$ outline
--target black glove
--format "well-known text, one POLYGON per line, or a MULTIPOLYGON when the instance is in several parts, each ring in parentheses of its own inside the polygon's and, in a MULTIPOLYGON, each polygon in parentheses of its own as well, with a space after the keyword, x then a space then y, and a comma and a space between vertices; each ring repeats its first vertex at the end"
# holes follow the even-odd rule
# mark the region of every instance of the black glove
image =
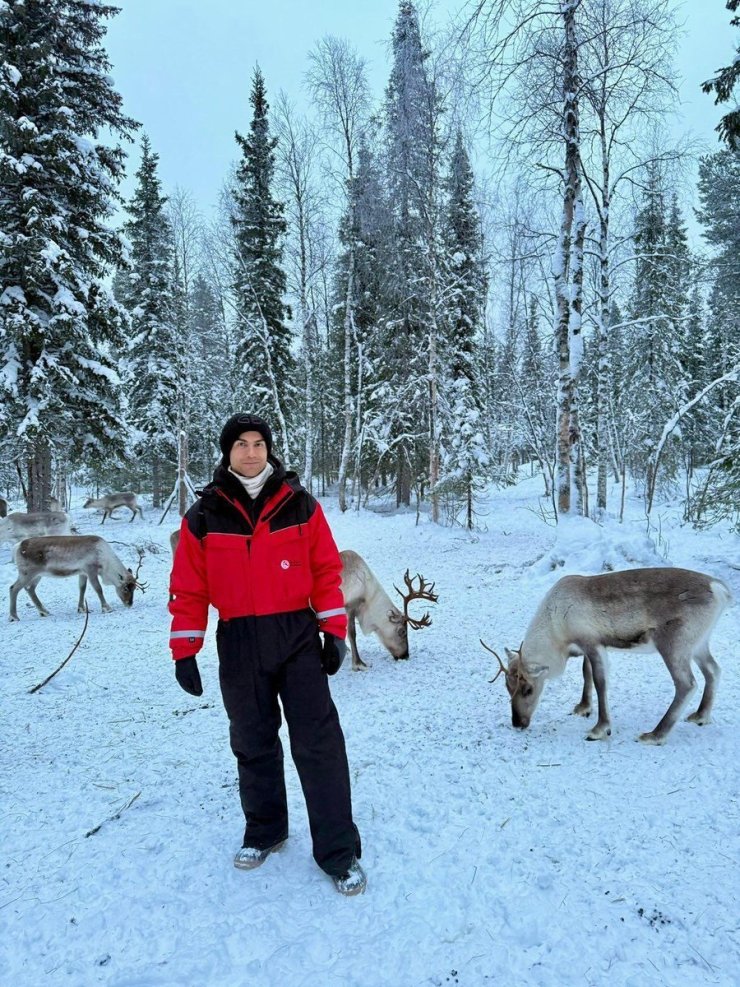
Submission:
POLYGON ((202 684, 195 656, 191 656, 175 661, 175 672, 177 681, 183 690, 194 696, 201 696, 203 692, 202 684))
POLYGON ((333 675, 338 671, 342 664, 346 654, 346 645, 344 640, 326 632, 324 634, 324 642, 321 655, 321 662, 322 668, 327 675, 333 675))

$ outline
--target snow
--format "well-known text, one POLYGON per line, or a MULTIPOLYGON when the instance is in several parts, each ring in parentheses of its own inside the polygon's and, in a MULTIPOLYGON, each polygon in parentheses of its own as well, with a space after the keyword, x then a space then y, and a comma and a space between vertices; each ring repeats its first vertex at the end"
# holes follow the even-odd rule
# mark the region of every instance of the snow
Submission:
MULTIPOLYGON (((495 663, 478 638, 500 651, 518 644, 542 594, 565 572, 668 563, 709 571, 727 581, 740 601, 740 537, 723 526, 698 532, 680 523, 680 508, 661 504, 650 532, 638 501, 629 501, 625 525, 570 519, 556 529, 539 517, 540 478, 494 492, 484 510, 487 532, 440 528, 413 514, 339 513, 331 500, 323 502, 339 544, 361 552, 391 594, 407 568, 437 582, 432 627, 412 634, 410 661, 394 662, 374 637, 357 642, 370 670, 353 674, 348 661, 331 683, 345 732, 369 889, 359 898, 343 899, 312 861, 303 799, 285 742, 292 834, 284 850, 249 874, 231 866, 243 829, 225 714, 221 708, 212 624, 199 662, 206 692, 197 700, 178 689, 167 649, 168 538, 177 521, 148 509, 145 522, 105 522, 80 507, 87 492, 78 492, 71 515, 81 532, 104 534, 127 566, 136 564, 135 544, 147 548, 141 575, 150 585, 127 612, 108 588, 113 613, 103 616, 92 592, 88 632, 68 665, 38 693, 28 693, 66 657, 82 629, 75 580, 42 580, 38 593, 53 615, 41 620, 25 594, 19 598, 20 623, 5 626, 2 821, 5 864, 0 876, 0 978, 4 984, 133 987, 397 987, 401 985, 578 984, 672 987, 737 984, 739 698, 740 607, 726 612, 714 632, 714 651, 723 670, 712 725, 678 724, 664 747, 644 747, 634 737, 655 725, 673 693, 668 673, 658 656, 612 653, 610 687, 613 733, 608 741, 586 743, 587 722, 567 714, 580 696, 580 660, 548 684, 529 731, 514 732, 501 680, 489 685, 495 663)), ((6 594, 14 572, 7 547, 0 549, 0 590, 6 594)))
MULTIPOLYGON (((16 86, 22 77, 21 72, 14 66, 8 62, 4 62, 3 68, 7 80, 14 86, 16 86)), ((0 9, 1 11, 4 5, 0 4, 0 9)))

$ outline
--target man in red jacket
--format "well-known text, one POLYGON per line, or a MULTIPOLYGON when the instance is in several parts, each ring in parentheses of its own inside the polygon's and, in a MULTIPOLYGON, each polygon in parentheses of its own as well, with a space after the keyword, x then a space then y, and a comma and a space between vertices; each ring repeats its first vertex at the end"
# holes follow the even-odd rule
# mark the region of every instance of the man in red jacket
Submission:
POLYGON ((261 865, 270 853, 281 848, 288 837, 288 817, 280 729, 282 708, 289 730, 291 751, 306 799, 315 860, 343 894, 357 894, 365 890, 366 878, 358 860, 361 854, 360 837, 352 818, 350 783, 343 733, 326 679, 340 668, 344 657, 347 620, 341 588, 341 559, 320 505, 273 454, 270 425, 258 416, 241 414, 228 419, 219 438, 223 457, 211 483, 184 517, 170 581, 171 643, 177 681, 186 692, 200 696, 203 690, 195 656, 202 646, 210 604, 220 612, 216 636, 221 690, 230 725, 231 746, 238 762, 239 790, 246 823, 243 845, 234 859, 236 868, 252 869, 261 865))

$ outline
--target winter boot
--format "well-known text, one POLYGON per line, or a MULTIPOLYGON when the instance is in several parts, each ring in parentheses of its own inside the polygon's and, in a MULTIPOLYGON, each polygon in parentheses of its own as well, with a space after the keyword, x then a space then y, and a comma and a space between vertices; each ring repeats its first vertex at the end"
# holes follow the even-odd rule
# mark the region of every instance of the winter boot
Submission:
POLYGON ((271 853, 279 851, 285 844, 286 840, 282 840, 270 847, 262 849, 249 846, 243 846, 236 854, 234 860, 234 866, 239 869, 250 870, 261 866, 271 853))
POLYGON ((366 875, 358 860, 354 856, 347 871, 340 875, 332 875, 333 882, 338 892, 346 896, 352 896, 363 893, 366 889, 367 881, 366 875))

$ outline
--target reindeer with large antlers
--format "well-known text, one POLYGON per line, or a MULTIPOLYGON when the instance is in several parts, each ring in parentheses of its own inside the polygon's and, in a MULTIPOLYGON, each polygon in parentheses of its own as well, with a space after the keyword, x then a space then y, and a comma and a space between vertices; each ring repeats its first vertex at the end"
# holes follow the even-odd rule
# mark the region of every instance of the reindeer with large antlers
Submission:
POLYGON ((427 583, 419 573, 412 579, 408 569, 404 576, 407 592, 403 592, 394 586, 403 601, 403 612, 396 607, 362 557, 354 551, 346 550, 340 553, 343 563, 342 587, 348 619, 348 638, 352 655, 352 669, 357 670, 368 667, 359 655, 356 639, 356 619, 364 634, 375 633, 396 660, 409 658, 408 637, 408 628, 419 629, 431 625, 431 617, 427 611, 417 620, 409 614, 409 605, 415 600, 424 600, 435 604, 439 597, 434 591, 434 583, 427 583))
POLYGON ((126 607, 132 607, 135 588, 144 591, 148 585, 137 580, 143 559, 143 550, 138 550, 139 562, 135 573, 125 567, 108 543, 99 536, 59 536, 29 537, 20 542, 15 549, 15 561, 18 571, 18 579, 10 588, 10 621, 18 621, 17 598, 21 588, 26 590, 41 616, 48 616, 48 612, 36 594, 36 587, 43 576, 65 577, 77 574, 79 578, 79 591, 78 612, 85 612, 85 594, 88 579, 99 598, 103 612, 111 611, 103 593, 101 582, 113 586, 119 598, 126 607))

